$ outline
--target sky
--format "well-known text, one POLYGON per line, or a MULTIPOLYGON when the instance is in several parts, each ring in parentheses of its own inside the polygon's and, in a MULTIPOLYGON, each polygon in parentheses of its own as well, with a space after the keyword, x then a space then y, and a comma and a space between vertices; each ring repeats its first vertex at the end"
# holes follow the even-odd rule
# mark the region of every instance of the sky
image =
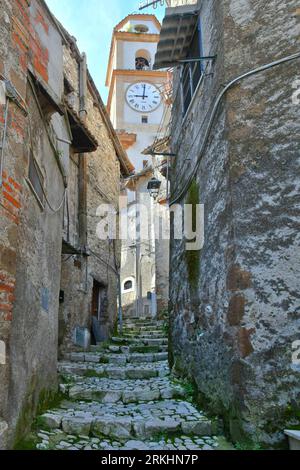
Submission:
MULTIPOLYGON (((139 13, 139 0, 46 0, 51 11, 71 34, 76 37, 78 46, 81 52, 86 52, 87 56, 89 69, 104 101, 107 102, 108 90, 105 86, 105 80, 113 28, 125 17, 129 14, 134 13, 139 13)), ((155 13, 158 18, 162 20, 164 12, 164 8, 160 7, 155 10, 151 7, 141 13, 155 13)))

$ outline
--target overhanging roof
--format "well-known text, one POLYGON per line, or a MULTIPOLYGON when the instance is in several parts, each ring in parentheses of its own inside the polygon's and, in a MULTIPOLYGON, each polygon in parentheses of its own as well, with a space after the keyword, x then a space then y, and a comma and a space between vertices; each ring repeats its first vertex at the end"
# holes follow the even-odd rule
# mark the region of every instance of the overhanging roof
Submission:
POLYGON ((155 70, 164 68, 173 67, 180 60, 186 59, 192 39, 196 30, 199 11, 194 3, 194 5, 175 7, 166 9, 166 15, 163 22, 154 65, 153 67, 155 70))
POLYGON ((75 111, 68 106, 66 106, 69 120, 70 127, 72 135, 72 145, 78 153, 88 153, 96 151, 98 147, 98 143, 95 137, 91 134, 89 130, 85 124, 80 118, 75 111))
POLYGON ((153 153, 158 154, 163 154, 169 152, 170 152, 170 136, 166 136, 166 137, 160 139, 155 142, 150 146, 145 149, 142 153, 142 155, 152 155, 153 153))

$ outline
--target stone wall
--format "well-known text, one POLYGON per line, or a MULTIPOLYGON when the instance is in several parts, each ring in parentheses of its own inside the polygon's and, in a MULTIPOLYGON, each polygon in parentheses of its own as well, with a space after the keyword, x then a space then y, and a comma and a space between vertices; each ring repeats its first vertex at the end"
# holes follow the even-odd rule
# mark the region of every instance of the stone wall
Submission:
MULTIPOLYGON (((181 202, 205 204, 205 243, 202 251, 187 255, 184 242, 171 241, 171 337, 173 345, 170 354, 170 360, 177 370, 188 374, 197 386, 200 400, 215 413, 223 417, 226 428, 235 441, 250 440, 272 446, 285 445, 283 429, 297 422, 296 416, 299 409, 299 373, 292 367, 292 342, 299 338, 300 303, 296 284, 299 277, 299 239, 297 225, 299 218, 299 138, 299 108, 292 104, 293 85, 299 70, 299 60, 281 65, 248 78, 233 86, 221 101, 206 148, 202 156, 192 185, 181 202)), ((199 3, 204 55, 217 55, 217 60, 208 66, 205 77, 187 115, 183 118, 179 92, 173 108, 172 150, 178 154, 172 173, 173 200, 187 179, 197 159, 214 99, 226 83, 240 74, 296 52, 299 35, 299 10, 297 1, 271 2, 238 0, 222 2, 205 0, 199 3)), ((180 82, 178 70, 174 76, 175 91, 180 82)))
MULTIPOLYGON (((64 184, 54 151, 49 139, 34 86, 29 85, 27 72, 28 68, 54 96, 58 90, 49 82, 48 66, 51 59, 59 67, 58 54, 62 44, 60 35, 55 29, 48 14, 44 10, 42 18, 39 1, 21 0, 17 2, 1 2, 0 41, 1 46, 0 72, 6 80, 10 80, 13 91, 10 95, 7 125, 7 143, 4 149, 3 184, 0 190, 0 251, 1 255, 0 272, 1 303, 0 308, 0 339, 6 343, 6 365, 0 365, 0 415, 8 424, 7 436, 0 436, 0 449, 9 446, 27 430, 41 397, 45 398, 56 391, 57 349, 57 318, 59 283, 59 270, 61 246, 61 214, 51 212, 44 200, 43 206, 37 199, 28 182, 30 154, 34 156, 43 178, 45 191, 53 206, 59 205, 64 193, 64 184), (44 40, 47 35, 49 41, 46 48, 44 40)), ((5 106, 1 106, 1 130, 3 131, 5 120, 5 106)), ((60 72, 62 78, 62 61, 60 72)))
POLYGON ((85 117, 79 113, 78 106, 74 111, 77 115, 77 125, 70 129, 64 110, 64 91, 68 95, 64 75, 73 83, 75 95, 78 91, 78 51, 65 39, 69 37, 57 23, 43 0, 0 0, 0 87, 6 82, 7 98, 3 97, 0 104, 0 137, 2 142, 4 125, 7 121, 7 144, 4 148, 3 183, 0 188, 0 449, 10 448, 28 432, 36 412, 49 403, 57 394, 57 360, 59 339, 63 349, 73 348, 73 335, 75 326, 90 327, 93 279, 104 285, 107 291, 107 306, 103 323, 103 338, 113 331, 117 312, 117 276, 114 271, 120 257, 119 247, 97 239, 96 230, 99 219, 96 212, 100 203, 112 203, 117 210, 120 171, 127 175, 129 163, 115 135, 103 104, 91 77, 87 73, 85 117), (33 160, 43 188, 43 194, 30 183, 30 164, 33 160), (62 253, 62 240, 66 243, 66 234, 70 235, 68 249, 77 248, 78 255, 62 253), (83 140, 91 153, 80 153, 75 149, 83 140), (66 231, 66 201, 68 202, 72 221, 66 231), (63 54, 69 46, 70 70, 63 61, 63 54), (65 304, 59 309, 60 289, 66 290, 65 304), (5 114, 7 101, 9 105, 7 120, 5 114), (85 201, 81 200, 84 187, 85 201), (63 198, 67 186, 67 199, 63 198), (78 193, 81 205, 79 209, 78 193))
MULTIPOLYGON (((86 173, 86 221, 87 233, 83 235, 83 239, 81 249, 86 251, 88 255, 76 256, 64 256, 62 260, 62 266, 61 289, 64 293, 64 301, 60 307, 60 350, 63 352, 76 349, 74 342, 75 327, 86 328, 91 332, 93 283, 97 281, 106 291, 106 304, 101 321, 103 339, 107 339, 115 327, 117 316, 118 279, 115 262, 119 263, 120 250, 117 242, 113 243, 106 240, 99 240, 97 234, 97 226, 101 219, 97 214, 97 210, 100 205, 110 205, 118 212, 120 185, 120 163, 112 139, 109 134, 103 114, 101 98, 95 94, 94 85, 88 80, 86 90, 86 116, 84 120, 84 125, 98 143, 97 151, 84 155, 78 154, 79 160, 85 159, 86 173)), ((79 72, 79 63, 81 59, 75 43, 69 37, 69 44, 64 49, 64 63, 65 77, 73 88, 73 92, 68 96, 68 103, 72 105, 73 111, 79 116, 80 107, 79 72)))

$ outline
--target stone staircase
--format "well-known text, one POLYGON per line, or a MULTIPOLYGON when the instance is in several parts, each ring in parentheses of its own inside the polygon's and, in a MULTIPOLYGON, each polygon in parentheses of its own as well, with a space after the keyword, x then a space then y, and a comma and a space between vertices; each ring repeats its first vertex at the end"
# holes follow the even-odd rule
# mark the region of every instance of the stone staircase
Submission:
POLYGON ((147 319, 126 320, 122 336, 113 337, 109 343, 91 347, 91 352, 72 353, 65 356, 59 367, 61 382, 60 389, 65 397, 58 408, 48 411, 37 419, 38 429, 35 434, 35 444, 37 449, 98 450, 212 450, 219 447, 219 439, 214 435, 214 425, 202 412, 196 409, 186 397, 187 393, 184 387, 171 378, 167 360, 167 351, 168 343, 163 323, 147 319))

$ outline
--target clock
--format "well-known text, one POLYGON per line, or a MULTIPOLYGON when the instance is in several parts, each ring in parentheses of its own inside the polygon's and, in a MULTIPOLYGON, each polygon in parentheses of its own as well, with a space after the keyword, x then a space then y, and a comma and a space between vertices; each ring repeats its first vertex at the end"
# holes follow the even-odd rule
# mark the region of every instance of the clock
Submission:
POLYGON ((147 113, 152 112, 160 106, 161 102, 161 96, 159 91, 157 87, 151 83, 143 82, 139 82, 133 84, 128 87, 126 94, 126 99, 129 106, 134 110, 138 112, 147 113))

